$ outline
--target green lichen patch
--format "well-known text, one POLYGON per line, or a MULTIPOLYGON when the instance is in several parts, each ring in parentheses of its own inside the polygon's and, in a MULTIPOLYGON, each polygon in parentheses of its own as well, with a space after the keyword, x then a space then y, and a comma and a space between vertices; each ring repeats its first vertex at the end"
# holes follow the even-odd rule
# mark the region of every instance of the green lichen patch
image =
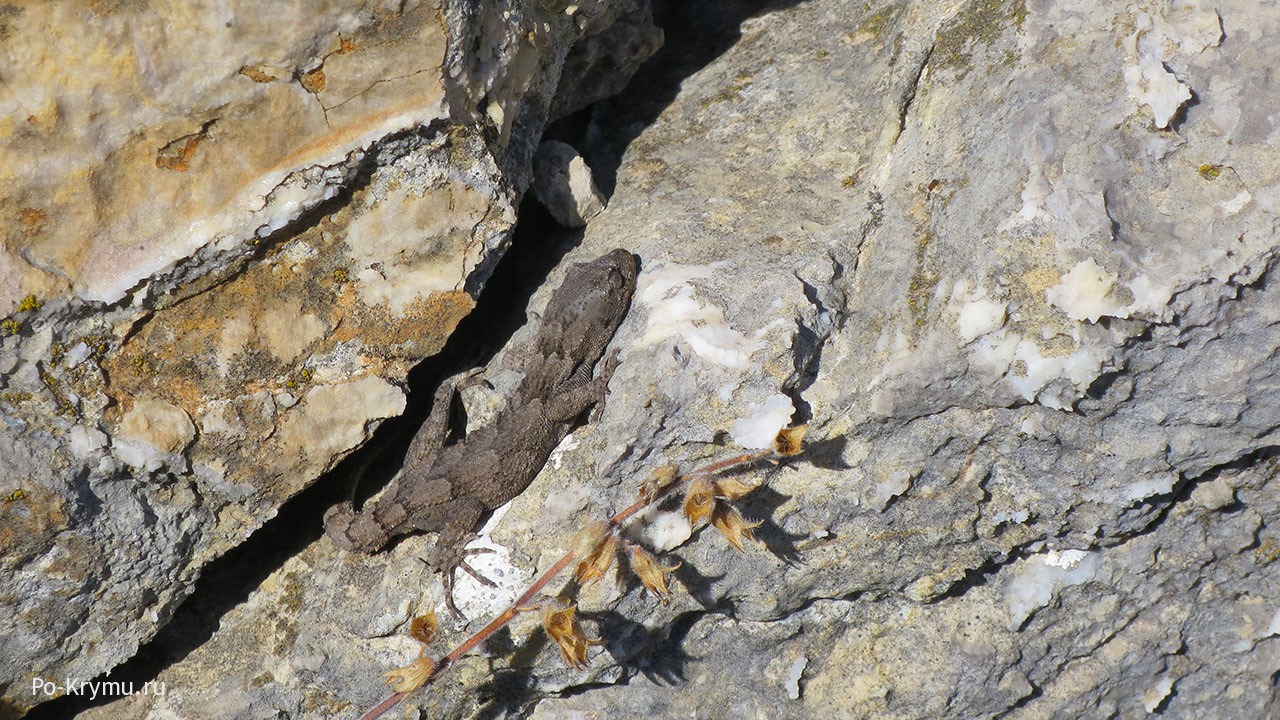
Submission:
MULTIPOLYGON (((930 62, 937 68, 953 70, 962 78, 974 67, 974 57, 999 45, 1004 34, 1010 27, 1020 32, 1027 14, 1025 0, 978 0, 969 4, 938 32, 930 62)), ((1007 65, 1016 60, 1017 52, 1007 51, 1001 54, 1000 63, 1007 65)))
MULTIPOLYGON (((882 36, 887 28, 893 25, 897 18, 904 9, 904 5, 889 5, 874 12, 863 19, 855 32, 860 35, 864 33, 878 38, 882 36)), ((870 3, 864 3, 864 8, 870 10, 870 3)))
POLYGON ((941 277, 934 268, 934 264, 930 256, 930 249, 935 238, 932 233, 926 232, 918 239, 915 257, 915 269, 908 284, 907 303, 911 315, 913 327, 918 330, 924 327, 935 288, 941 277))
POLYGON ((37 299, 34 294, 27 294, 19 303, 16 309, 16 312, 27 312, 39 310, 43 307, 43 302, 37 299))
POLYGON ((1200 177, 1207 181, 1212 181, 1217 179, 1221 174, 1223 169, 1221 165, 1211 164, 1201 164, 1198 169, 1198 173, 1200 177))

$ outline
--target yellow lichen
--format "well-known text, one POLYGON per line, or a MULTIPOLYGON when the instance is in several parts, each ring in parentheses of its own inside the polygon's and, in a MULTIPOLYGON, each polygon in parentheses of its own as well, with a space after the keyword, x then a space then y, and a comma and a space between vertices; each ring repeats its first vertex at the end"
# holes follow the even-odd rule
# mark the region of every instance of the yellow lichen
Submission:
POLYGON ((302 368, 292 375, 284 384, 288 389, 294 389, 310 384, 314 377, 314 371, 308 368, 302 368))
POLYGON ((110 349, 110 342, 105 336, 95 335, 82 337, 80 341, 89 349, 89 357, 96 362, 101 361, 106 355, 110 349))
POLYGON ((53 397, 58 408, 57 413, 64 415, 73 414, 75 410, 74 406, 66 396, 62 389, 62 384, 60 380, 47 371, 41 369, 39 376, 41 381, 53 397))
POLYGON ((131 363, 134 369, 136 375, 143 376, 154 376, 158 374, 153 364, 147 358, 139 356, 132 359, 131 363))
POLYGON ((319 94, 325 89, 326 83, 325 73, 321 67, 316 69, 299 75, 299 82, 306 91, 313 94, 319 94))
POLYGON ((38 310, 43 307, 43 302, 38 300, 34 294, 28 294, 18 303, 17 312, 25 312, 38 310))
POLYGON ((1280 542, 1273 536, 1266 536, 1261 541, 1258 546, 1254 551, 1255 555, 1260 563, 1267 564, 1280 560, 1280 542))
POLYGON ((257 83, 267 83, 272 82, 277 79, 272 75, 264 71, 260 66, 247 65, 240 67, 239 74, 248 78, 257 83))

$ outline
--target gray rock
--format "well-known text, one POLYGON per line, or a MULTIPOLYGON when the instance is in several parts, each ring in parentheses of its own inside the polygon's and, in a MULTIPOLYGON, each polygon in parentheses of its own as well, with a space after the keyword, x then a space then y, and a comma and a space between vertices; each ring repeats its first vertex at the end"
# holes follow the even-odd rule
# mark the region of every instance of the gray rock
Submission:
MULTIPOLYGON (((762 542, 739 554, 713 531, 682 528, 676 515, 654 516, 633 532, 683 562, 670 605, 658 604, 625 575, 609 576, 580 595, 587 632, 604 638, 585 670, 567 670, 530 616, 456 666, 442 683, 410 696, 393 715, 451 717, 510 712, 541 718, 612 716, 951 718, 1268 717, 1278 713, 1272 679, 1280 661, 1275 433, 1280 426, 1280 305, 1274 275, 1278 175, 1272 139, 1280 89, 1272 72, 1280 10, 1238 0, 1219 3, 914 2, 873 4, 818 0, 757 11, 727 2, 660 12, 668 47, 621 98, 597 105, 580 148, 601 176, 616 157, 616 191, 559 268, 622 245, 644 261, 634 308, 616 338, 623 354, 604 411, 564 443, 540 476, 483 534, 500 551, 484 569, 502 588, 460 587, 473 630, 569 546, 578 528, 633 501, 636 484, 661 464, 695 468, 758 444, 788 419, 809 424, 808 452, 799 459, 746 474, 765 486, 738 502, 762 542)), ((415 536, 374 558, 342 556, 323 538, 286 563, 223 620, 212 639, 160 674, 170 690, 163 699, 130 697, 86 715, 210 717, 219 701, 248 715, 356 714, 384 698, 377 675, 416 657, 402 627, 440 598, 416 560, 433 539, 415 536)), ((469 633, 445 617, 441 648, 469 633)), ((505 378, 519 362, 499 356, 495 373, 505 378)))
POLYGON ((590 169, 577 151, 563 142, 549 140, 542 143, 533 159, 534 180, 530 188, 533 194, 559 224, 567 228, 580 228, 603 210, 605 201, 594 183, 590 169))
MULTIPOLYGON (((0 717, 15 714, 118 666, 166 624, 207 565, 241 543, 295 495, 364 441, 380 422, 405 410, 403 380, 414 363, 437 352, 475 300, 510 241, 516 209, 572 47, 622 18, 636 34, 648 18, 648 3, 580 3, 568 8, 518 3, 315 4, 287 22, 249 2, 171 17, 146 6, 72 2, 66 6, 34 6, 3 14, 23 84, 7 87, 1 101, 24 126, 1 137, 6 226, 0 259, 0 503, 0 585, 0 717), (66 80, 65 67, 96 78, 93 94, 66 80)), ((618 48, 590 76, 618 87, 652 49, 618 48)))

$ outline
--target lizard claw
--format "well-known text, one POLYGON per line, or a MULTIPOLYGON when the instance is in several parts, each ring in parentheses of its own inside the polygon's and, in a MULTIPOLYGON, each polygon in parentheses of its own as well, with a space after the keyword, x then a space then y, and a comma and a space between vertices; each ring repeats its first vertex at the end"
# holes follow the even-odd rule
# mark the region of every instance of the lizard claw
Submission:
POLYGON ((459 551, 446 560, 442 561, 438 559, 430 560, 419 558, 434 572, 440 572, 445 593, 445 602, 446 606, 454 616, 465 622, 467 618, 458 610, 454 597, 454 590, 456 586, 456 572, 459 568, 464 571, 486 587, 497 588, 497 583, 483 576, 468 563, 466 557, 495 552, 490 548, 473 548, 459 551))
MULTIPOLYGON (((494 588, 498 587, 496 583, 482 575, 472 567, 464 558, 457 561, 455 569, 462 569, 483 585, 487 587, 494 588)), ((476 548, 463 551, 465 556, 482 554, 495 552, 489 548, 476 548)))
POLYGON ((615 348, 605 357, 601 365, 597 376, 593 383, 603 387, 600 393, 600 399, 595 405, 590 415, 590 421, 597 421, 602 415, 605 403, 603 398, 609 394, 608 384, 620 363, 619 359, 620 349, 615 348))
POLYGON ((606 393, 607 391, 607 384, 620 364, 620 348, 614 348, 605 358, 600 370, 599 376, 606 385, 606 393))

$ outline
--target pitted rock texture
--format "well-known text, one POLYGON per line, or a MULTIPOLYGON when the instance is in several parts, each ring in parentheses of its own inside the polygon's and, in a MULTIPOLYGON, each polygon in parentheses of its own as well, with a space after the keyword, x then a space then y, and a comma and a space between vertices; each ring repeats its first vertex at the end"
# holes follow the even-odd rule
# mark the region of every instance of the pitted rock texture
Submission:
MULTIPOLYGON (((441 684, 411 696, 388 717, 522 714, 539 718, 614 716, 942 718, 1266 717, 1278 714, 1273 678, 1280 667, 1280 502, 1276 501, 1280 302, 1275 290, 1278 89, 1272 72, 1280 11, 1251 2, 1056 3, 1049 0, 811 2, 668 4, 655 17, 668 43, 619 98, 597 103, 572 142, 613 195, 559 267, 623 245, 643 259, 635 303, 617 338, 622 357, 603 413, 567 439, 539 478, 484 534, 500 551, 485 568, 503 588, 459 587, 474 630, 570 545, 578 528, 633 501, 636 484, 665 463, 697 468, 757 443, 760 427, 791 420, 809 423, 808 452, 796 461, 750 473, 767 484, 740 503, 762 543, 738 554, 713 532, 679 527, 678 515, 656 516, 634 535, 670 544, 678 592, 664 607, 621 573, 586 589, 579 599, 588 634, 604 639, 585 670, 567 670, 531 618, 458 664, 441 684)), ((129 697, 85 716, 209 715, 216 700, 251 714, 358 714, 386 697, 378 674, 413 660, 419 647, 404 635, 411 618, 440 603, 438 584, 417 562, 433 539, 417 536, 374 558, 343 555, 324 539, 313 542, 222 618, 211 640, 159 674, 170 689, 164 699, 129 697)), ((497 358, 492 391, 474 387, 464 399, 478 410, 501 400, 519 358, 497 358)), ((467 634, 447 617, 437 653, 467 634)), ((53 508, 31 525, 64 523, 69 511, 53 508)))
MULTIPOLYGON (((561 68, 577 43, 620 22, 654 33, 647 4, 353 3, 104 3, 71 1, 0 8, 6 70, 0 126, 0 344, 0 481, 4 619, 0 621, 0 715, 15 714, 48 698, 31 690, 31 678, 92 678, 118 665, 165 624, 206 564, 239 544, 287 501, 364 441, 380 422, 405 410, 404 378, 413 364, 439 351, 507 248, 532 157, 557 98, 561 68)), ((621 85, 652 48, 639 43, 580 68, 580 81, 621 85)))

